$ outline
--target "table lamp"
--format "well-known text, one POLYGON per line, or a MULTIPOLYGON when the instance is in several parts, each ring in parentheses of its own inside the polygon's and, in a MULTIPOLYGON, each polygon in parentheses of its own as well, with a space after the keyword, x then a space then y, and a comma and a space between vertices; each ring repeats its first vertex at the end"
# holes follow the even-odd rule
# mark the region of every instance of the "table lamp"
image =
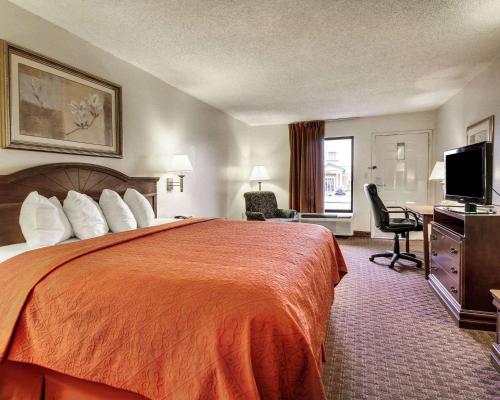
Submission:
POLYGON ((251 172, 250 179, 250 181, 257 181, 259 185, 259 191, 261 191, 261 186, 263 181, 265 180, 269 180, 270 178, 265 167, 261 165, 258 165, 254 166, 251 172))
POLYGON ((445 180, 444 182, 445 176, 445 165, 444 161, 437 161, 435 164, 430 176, 429 177, 429 181, 441 181, 442 188, 443 192, 443 201, 445 198, 445 180))

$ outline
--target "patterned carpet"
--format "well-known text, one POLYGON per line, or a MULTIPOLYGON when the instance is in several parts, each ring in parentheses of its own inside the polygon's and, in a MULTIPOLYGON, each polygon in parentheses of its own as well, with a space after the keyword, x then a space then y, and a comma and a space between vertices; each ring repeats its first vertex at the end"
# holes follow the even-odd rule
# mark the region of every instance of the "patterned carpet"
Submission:
MULTIPOLYGON (((337 287, 326 344, 326 362, 323 379, 329 400, 387 399, 401 400, 428 399, 443 399, 466 400, 500 399, 500 376, 490 364, 489 355, 491 344, 494 339, 494 333, 461 329, 457 327, 426 281, 422 270, 402 265, 394 270, 389 270, 386 259, 379 259, 376 264, 368 261, 368 255, 391 248, 391 241, 352 238, 339 240, 350 272, 337 287)), ((422 259, 421 242, 412 242, 412 248, 422 259)))

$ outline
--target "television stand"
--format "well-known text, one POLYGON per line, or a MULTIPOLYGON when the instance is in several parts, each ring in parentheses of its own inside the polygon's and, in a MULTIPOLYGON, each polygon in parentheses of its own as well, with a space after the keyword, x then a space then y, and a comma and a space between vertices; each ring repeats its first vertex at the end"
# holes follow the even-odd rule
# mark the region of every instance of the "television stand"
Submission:
POLYGON ((482 206, 474 205, 475 207, 475 211, 467 211, 466 207, 461 206, 457 206, 453 205, 455 206, 438 206, 440 209, 445 210, 459 214, 478 215, 493 215, 497 213, 497 210, 495 206, 482 206))
POLYGON ((477 211, 477 205, 472 203, 465 203, 464 208, 464 212, 467 213, 476 213, 477 211))
POLYGON ((500 272, 498 255, 500 238, 500 215, 493 212, 485 214, 467 214, 452 211, 444 207, 437 206, 434 210, 434 220, 431 224, 431 270, 428 282, 461 328, 489 330, 495 330, 497 316, 490 297, 490 289, 500 288, 500 272))

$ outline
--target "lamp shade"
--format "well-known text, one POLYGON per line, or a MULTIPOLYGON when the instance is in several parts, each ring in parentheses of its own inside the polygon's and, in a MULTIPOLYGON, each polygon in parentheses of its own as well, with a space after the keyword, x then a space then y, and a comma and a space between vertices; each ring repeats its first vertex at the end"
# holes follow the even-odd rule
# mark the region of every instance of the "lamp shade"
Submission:
POLYGON ((258 166, 254 166, 251 172, 250 179, 250 181, 260 181, 269 180, 270 178, 265 167, 261 165, 256 165, 258 166))
POLYGON ((445 179, 445 165, 443 161, 437 161, 429 177, 429 180, 437 180, 441 181, 445 179))
POLYGON ((191 172, 193 169, 189 159, 187 155, 183 154, 178 154, 174 155, 171 162, 169 171, 167 172, 173 172, 184 173, 191 172))

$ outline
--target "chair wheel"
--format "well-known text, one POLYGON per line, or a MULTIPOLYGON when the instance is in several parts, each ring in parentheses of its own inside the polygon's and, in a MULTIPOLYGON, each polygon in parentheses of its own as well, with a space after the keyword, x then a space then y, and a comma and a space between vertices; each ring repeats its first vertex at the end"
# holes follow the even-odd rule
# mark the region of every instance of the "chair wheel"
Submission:
POLYGON ((389 268, 394 269, 394 264, 396 263, 392 262, 391 262, 389 266, 389 268))
POLYGON ((422 268, 422 263, 417 263, 416 266, 418 268, 422 268))
POLYGON ((370 256, 369 259, 372 263, 374 261, 374 257, 372 256, 370 256))

